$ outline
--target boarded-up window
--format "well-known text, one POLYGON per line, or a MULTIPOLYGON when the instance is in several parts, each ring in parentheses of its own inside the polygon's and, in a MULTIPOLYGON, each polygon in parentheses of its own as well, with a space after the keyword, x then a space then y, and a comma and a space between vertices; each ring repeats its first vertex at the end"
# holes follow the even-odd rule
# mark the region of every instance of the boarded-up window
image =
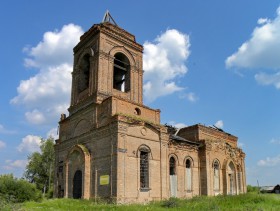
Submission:
POLYGON ((220 187, 219 182, 219 171, 220 167, 219 169, 219 164, 217 160, 216 161, 215 160, 213 165, 214 171, 214 191, 219 191, 220 187))
POLYGON ((191 191, 192 189, 192 172, 191 165, 191 161, 192 160, 188 159, 186 161, 186 172, 185 176, 186 174, 185 183, 185 187, 187 191, 191 191))
POLYGON ((141 189, 145 189, 149 188, 149 152, 145 151, 140 151, 140 187, 141 189))

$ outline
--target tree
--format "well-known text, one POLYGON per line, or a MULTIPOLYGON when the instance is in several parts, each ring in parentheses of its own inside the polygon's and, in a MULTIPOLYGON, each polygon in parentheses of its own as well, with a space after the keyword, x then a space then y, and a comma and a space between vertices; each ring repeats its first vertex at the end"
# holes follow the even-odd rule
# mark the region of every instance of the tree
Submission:
POLYGON ((41 199, 42 195, 40 191, 36 189, 35 185, 30 183, 27 181, 23 179, 18 179, 16 178, 11 174, 7 175, 0 175, 0 203, 2 200, 3 204, 6 200, 6 202, 18 203, 31 200, 37 201, 41 199))
POLYGON ((51 137, 46 140, 42 139, 41 141, 40 152, 35 152, 28 156, 28 164, 27 164, 24 176, 29 182, 37 184, 36 185, 37 189, 41 190, 44 194, 51 191, 53 183, 54 169, 54 158, 55 160, 54 151, 54 139, 51 137))

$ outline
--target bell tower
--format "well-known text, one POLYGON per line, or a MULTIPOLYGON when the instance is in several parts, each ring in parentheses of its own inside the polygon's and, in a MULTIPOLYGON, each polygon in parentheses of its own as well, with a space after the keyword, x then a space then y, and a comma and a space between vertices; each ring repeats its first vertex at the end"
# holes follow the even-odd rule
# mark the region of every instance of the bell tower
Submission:
MULTIPOLYGON (((69 117, 62 113, 59 124, 59 137, 56 141, 55 148, 55 171, 54 188, 56 197, 81 198, 87 199, 95 197, 102 197, 117 200, 122 199, 125 181, 122 181, 125 166, 121 168, 124 158, 128 153, 129 159, 133 157, 134 167, 139 160, 137 150, 141 144, 159 143, 159 131, 165 132, 165 128, 160 126, 160 111, 149 108, 143 104, 142 96, 143 78, 142 59, 143 47, 136 42, 135 36, 119 27, 107 10, 101 23, 94 25, 80 37, 80 41, 74 48, 74 60, 72 76, 72 82, 71 103, 69 109, 69 117), (148 140, 150 136, 153 141, 148 140), (129 150, 129 146, 134 147, 129 150)), ((166 135, 162 135, 161 141, 165 142, 166 135)), ((148 155, 146 148, 141 155, 148 155)), ((155 144, 157 148, 161 146, 155 144)))
POLYGON ((71 114, 71 107, 79 106, 83 102, 92 102, 98 104, 102 103, 102 101, 111 96, 117 97, 136 104, 142 105, 143 101, 142 98, 143 90, 142 92, 143 80, 142 59, 143 47, 136 42, 135 36, 126 31, 118 26, 107 10, 101 24, 94 24, 85 34, 80 37, 80 42, 74 47, 74 66, 72 76, 72 83, 71 104, 69 110, 71 114))

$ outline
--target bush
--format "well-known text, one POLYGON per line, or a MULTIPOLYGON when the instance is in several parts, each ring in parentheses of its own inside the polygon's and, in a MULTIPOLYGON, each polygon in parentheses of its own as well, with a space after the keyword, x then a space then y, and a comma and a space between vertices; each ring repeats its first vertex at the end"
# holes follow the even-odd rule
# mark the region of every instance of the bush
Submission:
POLYGON ((167 200, 163 202, 162 207, 168 208, 172 208, 179 207, 180 199, 172 197, 167 200))
POLYGON ((48 191, 45 197, 48 199, 54 198, 53 197, 54 191, 52 186, 48 191))
POLYGON ((36 201, 38 201, 42 199, 42 195, 40 191, 36 189, 35 185, 28 182, 26 180, 14 178, 12 174, 8 174, 10 175, 0 175, 0 197, 4 202, 4 200, 7 202, 18 203, 31 200, 36 201))
POLYGON ((247 190, 248 194, 250 192, 259 192, 259 187, 248 185, 247 186, 247 190))

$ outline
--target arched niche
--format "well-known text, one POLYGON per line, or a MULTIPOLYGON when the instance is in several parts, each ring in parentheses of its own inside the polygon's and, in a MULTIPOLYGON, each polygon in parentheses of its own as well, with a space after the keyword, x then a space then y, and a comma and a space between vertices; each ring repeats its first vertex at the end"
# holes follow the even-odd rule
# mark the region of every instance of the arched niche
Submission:
POLYGON ((221 170, 221 165, 219 160, 218 159, 214 159, 212 164, 213 174, 213 190, 215 195, 220 194, 221 187, 220 185, 221 177, 220 179, 221 173, 220 174, 221 170))
POLYGON ((185 159, 184 163, 185 171, 184 170, 185 174, 185 189, 187 192, 191 192, 192 191, 193 183, 193 169, 194 163, 192 157, 188 156, 185 159))
POLYGON ((89 199, 90 195, 90 166, 91 168, 90 161, 90 154, 88 150, 84 145, 80 144, 78 144, 71 148, 72 149, 68 152, 66 166, 66 189, 67 195, 65 195, 69 198, 78 198, 89 199))
POLYGON ((233 195, 237 194, 236 178, 237 176, 236 172, 236 167, 233 161, 228 159, 225 171, 226 187, 226 191, 228 195, 233 195))
POLYGON ((178 185, 177 178, 177 173, 178 163, 177 156, 176 156, 173 154, 172 153, 169 157, 168 163, 169 167, 169 185, 170 193, 170 197, 177 197, 177 189, 178 185))

